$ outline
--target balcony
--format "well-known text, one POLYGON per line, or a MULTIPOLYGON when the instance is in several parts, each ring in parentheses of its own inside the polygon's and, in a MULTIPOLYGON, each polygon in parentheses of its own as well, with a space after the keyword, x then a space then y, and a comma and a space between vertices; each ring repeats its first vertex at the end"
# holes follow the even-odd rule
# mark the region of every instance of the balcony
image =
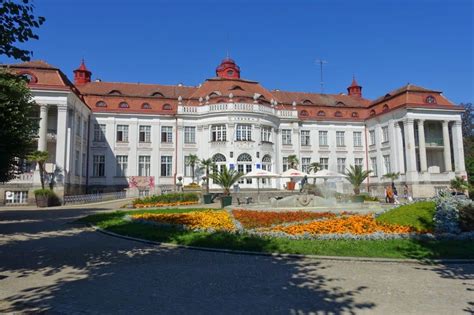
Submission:
POLYGON ((201 115, 213 113, 224 112, 242 112, 257 113, 276 116, 282 119, 298 119, 298 114, 296 110, 288 109, 283 109, 279 110, 268 106, 259 104, 237 103, 217 103, 219 104, 214 104, 199 106, 178 106, 178 114, 189 115, 201 115))
MULTIPOLYGON (((428 147, 442 147, 444 146, 442 137, 425 137, 425 146, 428 147)), ((419 144, 419 140, 417 136, 415 140, 415 144, 418 148, 419 144)))
POLYGON ((20 184, 32 184, 33 182, 33 172, 28 172, 26 173, 22 173, 15 176, 15 178, 10 181, 9 182, 9 183, 20 184))

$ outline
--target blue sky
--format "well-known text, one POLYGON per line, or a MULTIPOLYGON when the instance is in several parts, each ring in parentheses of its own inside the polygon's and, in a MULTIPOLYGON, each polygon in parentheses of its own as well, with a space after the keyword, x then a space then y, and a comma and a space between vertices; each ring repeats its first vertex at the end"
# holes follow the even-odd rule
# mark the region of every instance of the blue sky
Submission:
POLYGON ((42 59, 61 68, 70 78, 83 56, 94 77, 109 81, 196 85, 215 74, 215 68, 228 51, 240 66, 242 77, 260 82, 269 89, 320 92, 319 67, 314 60, 321 58, 329 62, 324 68, 325 93, 345 93, 354 73, 362 86, 365 97, 375 98, 409 82, 426 87, 444 91, 444 95, 456 103, 474 101, 473 71, 473 1, 467 0, 329 1, 168 1, 138 0, 132 1, 114 0, 92 1, 36 0, 37 13, 46 17, 46 22, 38 32, 41 40, 29 42, 26 46, 34 51, 34 59, 42 59))

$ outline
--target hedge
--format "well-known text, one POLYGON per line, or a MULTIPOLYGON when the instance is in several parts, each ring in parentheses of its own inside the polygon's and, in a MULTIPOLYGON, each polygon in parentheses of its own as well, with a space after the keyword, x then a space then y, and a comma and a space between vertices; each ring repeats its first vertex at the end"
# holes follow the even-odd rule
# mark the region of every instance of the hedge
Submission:
POLYGON ((197 201, 199 200, 199 196, 195 193, 171 193, 169 194, 157 195, 147 196, 149 197, 139 198, 134 200, 134 204, 144 204, 165 203, 183 202, 192 201, 197 201))

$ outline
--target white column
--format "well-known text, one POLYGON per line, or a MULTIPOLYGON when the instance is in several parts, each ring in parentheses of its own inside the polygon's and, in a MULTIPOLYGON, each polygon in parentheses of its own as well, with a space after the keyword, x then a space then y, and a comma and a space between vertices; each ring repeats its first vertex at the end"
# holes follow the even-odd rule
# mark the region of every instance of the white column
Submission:
POLYGON ((445 172, 449 172, 452 171, 451 158, 450 142, 449 135, 449 121, 443 121, 442 125, 443 133, 443 138, 444 154, 445 168, 445 172))
MULTIPOLYGON (((57 115, 57 128, 56 149, 56 157, 55 164, 56 162, 56 167, 61 169, 61 173, 64 177, 65 172, 66 154, 67 150, 66 145, 67 123, 68 119, 67 118, 67 106, 58 106, 57 109, 58 110, 57 115)), ((61 178, 62 180, 62 175, 61 178)))
POLYGON ((425 141, 424 124, 424 120, 418 120, 418 129, 419 147, 420 165, 420 169, 422 173, 427 172, 427 167, 426 148, 425 141))
POLYGON ((402 174, 406 173, 405 172, 404 152, 403 143, 403 139, 402 130, 400 125, 399 122, 395 122, 394 126, 395 134, 396 151, 395 153, 397 156, 398 164, 398 171, 402 174))
POLYGON ((47 136, 48 116, 48 106, 44 104, 40 104, 40 114, 39 133, 38 146, 38 150, 43 151, 47 151, 47 136))
POLYGON ((462 125, 462 121, 455 121, 452 127, 453 152, 454 153, 455 171, 458 172, 465 172, 465 166, 464 153, 463 144, 462 125))
POLYGON ((405 145, 407 164, 407 173, 416 173, 416 153, 415 148, 414 125, 414 120, 409 118, 404 121, 405 141, 405 145))

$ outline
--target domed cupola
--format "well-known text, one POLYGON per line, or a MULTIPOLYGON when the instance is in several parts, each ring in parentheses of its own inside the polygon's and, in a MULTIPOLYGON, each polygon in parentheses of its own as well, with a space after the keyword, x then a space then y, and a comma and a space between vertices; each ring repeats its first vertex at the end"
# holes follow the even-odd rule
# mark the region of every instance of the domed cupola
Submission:
POLYGON ((228 57, 223 60, 222 61, 220 65, 216 68, 216 75, 221 78, 232 79, 239 79, 240 77, 240 66, 236 65, 235 61, 228 57))

